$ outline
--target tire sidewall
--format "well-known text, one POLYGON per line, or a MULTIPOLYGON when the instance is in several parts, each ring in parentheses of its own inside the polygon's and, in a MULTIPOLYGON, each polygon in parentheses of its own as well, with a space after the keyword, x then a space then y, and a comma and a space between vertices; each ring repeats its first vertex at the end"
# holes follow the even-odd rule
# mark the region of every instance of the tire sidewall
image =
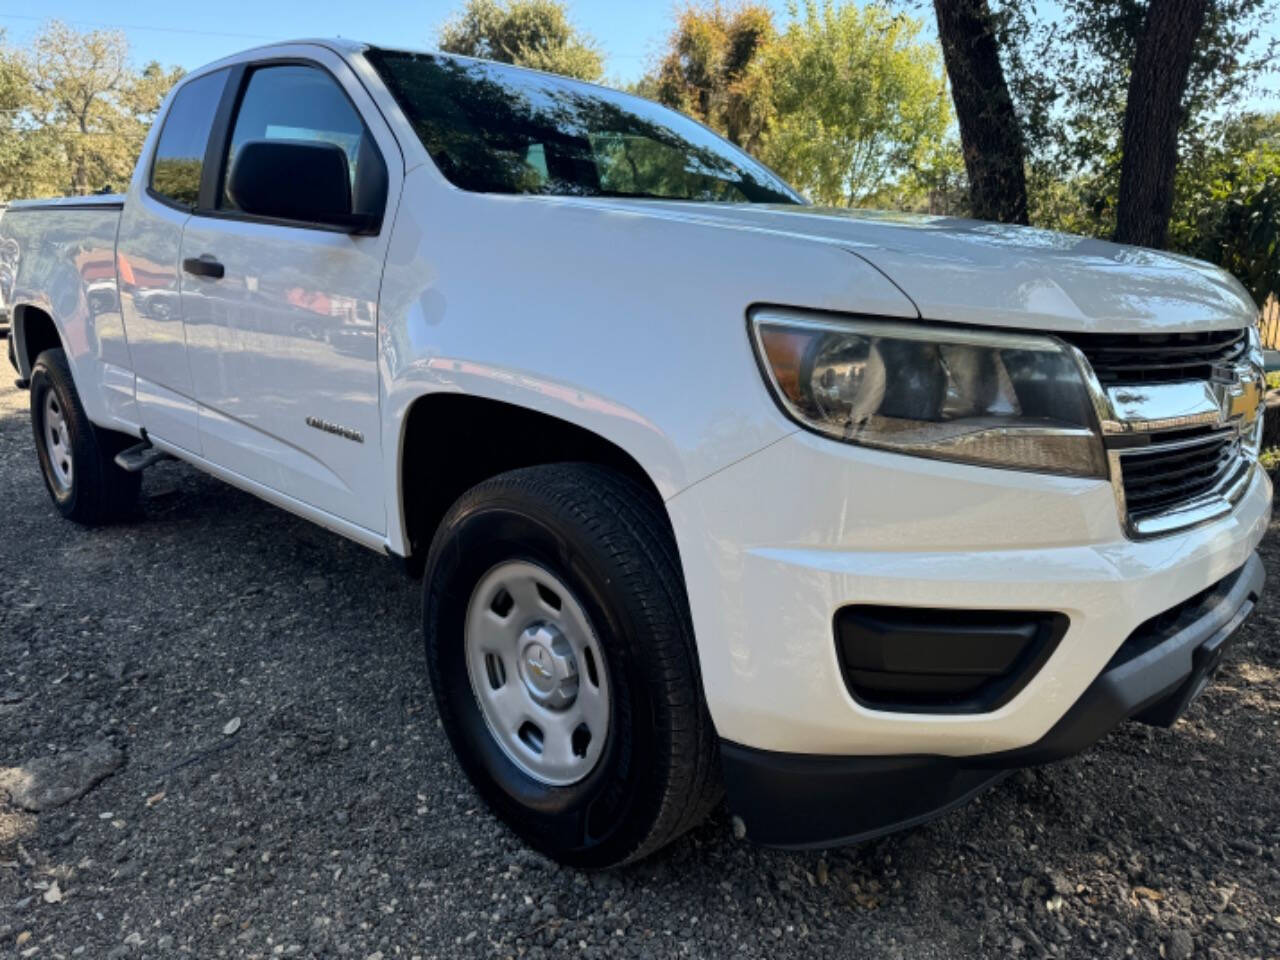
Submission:
POLYGON ((424 617, 429 667, 442 720, 462 767, 489 804, 531 845, 561 860, 585 867, 614 863, 643 840, 651 807, 660 801, 658 753, 651 688, 645 675, 627 599, 615 586, 619 578, 611 575, 611 558, 597 555, 584 531, 552 514, 538 502, 508 495, 467 507, 447 519, 428 567, 424 617), (582 606, 598 639, 610 683, 611 715, 606 745, 594 769, 581 782, 565 787, 548 786, 533 780, 510 760, 489 731, 469 679, 463 638, 466 613, 475 585, 499 563, 515 560, 535 563, 562 580, 582 606))
POLYGON ((30 392, 30 405, 34 437, 42 476, 50 496, 61 513, 68 516, 74 513, 83 470, 89 461, 81 431, 81 424, 75 400, 71 395, 46 354, 41 354, 32 369, 30 392), (63 412, 72 454, 72 481, 65 491, 56 482, 45 439, 45 401, 50 392, 54 393, 63 412))

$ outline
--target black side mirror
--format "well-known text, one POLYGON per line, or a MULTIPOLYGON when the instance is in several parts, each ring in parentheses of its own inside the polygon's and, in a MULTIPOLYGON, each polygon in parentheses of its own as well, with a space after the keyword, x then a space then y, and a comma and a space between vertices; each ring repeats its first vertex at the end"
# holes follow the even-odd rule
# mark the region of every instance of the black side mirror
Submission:
POLYGON ((258 216, 326 225, 355 233, 365 233, 377 230, 377 217, 353 212, 351 180, 346 151, 335 144, 317 141, 263 140, 246 142, 237 151, 227 182, 228 195, 242 212, 258 216))

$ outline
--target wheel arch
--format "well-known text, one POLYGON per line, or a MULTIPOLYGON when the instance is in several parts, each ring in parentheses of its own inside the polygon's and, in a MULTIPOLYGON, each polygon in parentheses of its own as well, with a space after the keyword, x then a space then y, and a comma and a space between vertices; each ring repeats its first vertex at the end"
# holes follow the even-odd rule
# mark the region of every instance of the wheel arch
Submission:
POLYGON ((36 359, 43 350, 56 348, 67 349, 65 337, 50 313, 42 308, 32 304, 16 304, 12 309, 10 334, 15 339, 15 356, 18 362, 20 377, 29 379, 36 359))
POLYGON ((406 562, 412 574, 420 574, 434 533, 447 510, 465 491, 485 480, 509 470, 552 463, 585 462, 608 467, 631 479, 655 497, 670 528, 671 521, 658 485, 638 460, 619 444, 586 427, 536 409, 476 395, 434 391, 418 397, 408 407, 400 423, 394 523, 401 525, 406 562))

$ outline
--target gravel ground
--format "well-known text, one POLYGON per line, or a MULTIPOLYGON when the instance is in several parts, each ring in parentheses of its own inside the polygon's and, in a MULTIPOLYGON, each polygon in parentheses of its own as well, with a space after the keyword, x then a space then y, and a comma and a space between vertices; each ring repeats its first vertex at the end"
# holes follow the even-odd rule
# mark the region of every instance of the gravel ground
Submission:
MULTIPOLYGON (((26 398, 7 383, 0 390, 0 918, 0 955, 44 957, 536 957, 1094 957, 1280 957, 1280 792, 1276 785, 1280 714, 1280 606, 1265 600, 1216 683, 1172 732, 1127 725, 1080 759, 1013 776, 966 808, 923 828, 856 848, 802 855, 766 851, 735 839, 725 811, 663 853, 624 872, 587 875, 565 870, 527 851, 481 807, 451 758, 425 678, 419 636, 419 588, 393 564, 181 465, 165 464, 145 477, 144 520, 89 532, 58 519, 40 483, 29 430, 26 398), (69 788, 33 796, 31 773, 69 788)), ((1280 571, 1280 538, 1263 545, 1274 578, 1280 571)))

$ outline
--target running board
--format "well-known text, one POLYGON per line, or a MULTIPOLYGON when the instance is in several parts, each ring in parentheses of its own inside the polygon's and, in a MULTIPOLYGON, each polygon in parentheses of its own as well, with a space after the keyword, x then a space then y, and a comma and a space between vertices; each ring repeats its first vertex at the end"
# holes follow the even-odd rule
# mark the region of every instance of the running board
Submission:
POLYGON ((143 441, 117 454, 114 461, 117 466, 129 473, 139 472, 163 460, 173 459, 171 455, 153 446, 148 439, 143 441))

